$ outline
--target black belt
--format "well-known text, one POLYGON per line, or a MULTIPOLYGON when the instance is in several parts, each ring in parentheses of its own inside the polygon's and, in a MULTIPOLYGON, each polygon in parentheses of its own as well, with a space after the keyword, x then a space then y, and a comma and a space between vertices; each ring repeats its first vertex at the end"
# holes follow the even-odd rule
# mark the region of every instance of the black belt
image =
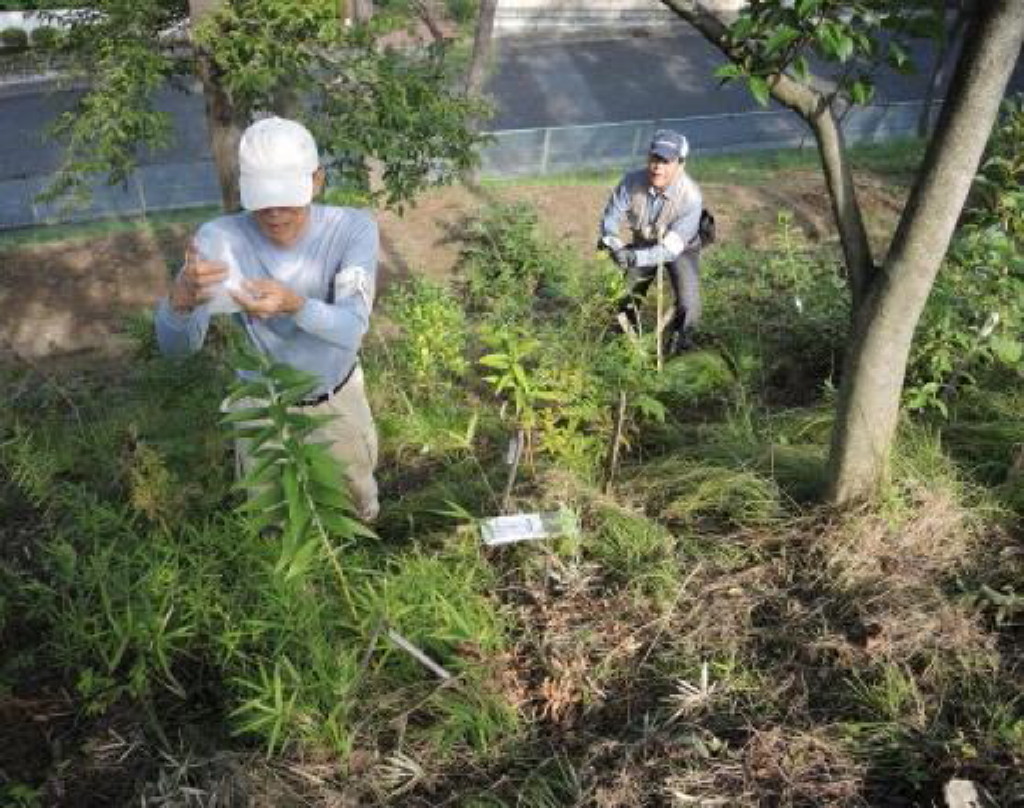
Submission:
POLYGON ((298 402, 295 406, 302 407, 316 406, 326 402, 340 391, 348 382, 351 378, 359 364, 358 359, 348 373, 331 391, 322 394, 314 398, 306 399, 298 402))

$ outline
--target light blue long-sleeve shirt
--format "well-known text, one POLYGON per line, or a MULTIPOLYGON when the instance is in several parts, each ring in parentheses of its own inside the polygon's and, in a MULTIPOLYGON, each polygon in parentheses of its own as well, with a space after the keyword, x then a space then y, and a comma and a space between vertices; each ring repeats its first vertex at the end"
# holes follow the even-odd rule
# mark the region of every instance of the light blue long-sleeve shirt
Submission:
MULTIPOLYGON (((367 212, 358 209, 312 205, 308 227, 296 243, 288 248, 277 247, 263 235, 250 212, 220 217, 201 226, 195 238, 200 257, 235 263, 241 278, 278 281, 306 299, 299 312, 262 319, 242 313, 235 314, 255 346, 270 357, 317 376, 322 382, 313 395, 329 392, 348 376, 357 360, 362 339, 367 330, 375 292, 378 249, 377 224, 367 212)), ((190 354, 202 348, 211 317, 208 305, 201 305, 186 313, 176 312, 165 298, 158 303, 155 320, 157 340, 163 354, 173 356, 190 354)))

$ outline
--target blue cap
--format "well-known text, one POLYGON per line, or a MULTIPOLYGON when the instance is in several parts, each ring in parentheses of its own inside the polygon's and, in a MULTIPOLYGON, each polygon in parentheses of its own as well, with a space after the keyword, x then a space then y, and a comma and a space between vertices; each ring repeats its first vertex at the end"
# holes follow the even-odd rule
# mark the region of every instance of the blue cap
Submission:
POLYGON ((689 149, 687 139, 683 135, 671 130, 664 129, 656 132, 649 148, 649 154, 654 155, 666 160, 671 161, 686 159, 689 149))

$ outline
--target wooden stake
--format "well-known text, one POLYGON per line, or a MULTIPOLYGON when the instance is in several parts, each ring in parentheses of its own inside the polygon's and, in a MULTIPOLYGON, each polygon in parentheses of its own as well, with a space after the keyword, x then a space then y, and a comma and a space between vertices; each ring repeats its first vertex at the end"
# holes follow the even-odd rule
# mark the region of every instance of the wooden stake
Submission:
POLYGON ((656 352, 656 367, 659 374, 663 369, 663 342, 662 338, 663 324, 663 264, 658 263, 656 279, 657 297, 657 305, 655 330, 656 352))
POLYGON ((523 430, 519 428, 514 436, 515 444, 510 465, 509 473, 502 501, 501 510, 503 514, 507 514, 509 510, 512 491, 514 486, 523 449, 525 438, 523 430))
POLYGON ((619 460, 619 454, 624 426, 627 398, 625 391, 620 390, 618 404, 614 420, 613 435, 605 465, 605 476, 602 493, 608 493, 613 483, 619 460))

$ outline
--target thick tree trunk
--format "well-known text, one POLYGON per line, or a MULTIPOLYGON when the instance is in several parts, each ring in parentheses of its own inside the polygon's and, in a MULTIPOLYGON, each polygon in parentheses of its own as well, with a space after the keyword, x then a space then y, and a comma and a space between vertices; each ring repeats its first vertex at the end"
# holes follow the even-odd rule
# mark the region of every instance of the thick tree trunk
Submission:
POLYGON ((497 0, 481 0, 478 10, 478 16, 475 30, 472 54, 466 76, 465 91, 467 95, 480 95, 482 90, 487 67, 493 48, 493 32, 496 13, 497 0))
MULTIPOLYGON (((219 81, 212 61, 207 54, 197 51, 198 72, 203 86, 207 127, 209 132, 211 149, 215 163, 222 195, 222 207, 227 213, 240 209, 240 195, 238 181, 238 146, 241 136, 243 121, 219 81)), ((190 0, 190 16, 193 29, 220 5, 221 0, 190 0)))
MULTIPOLYGON (((876 270, 855 189, 851 167, 846 157, 842 133, 829 102, 830 95, 778 73, 769 80, 770 93, 774 99, 803 118, 812 129, 817 143, 846 265, 854 311, 861 304, 876 270)), ((696 0, 660 0, 664 5, 688 22, 727 57, 738 60, 743 54, 736 53, 729 43, 725 18, 710 11, 696 0)))
POLYGON ((1019 0, 992 0, 981 7, 966 36, 949 95, 892 244, 885 265, 871 285, 866 300, 855 315, 853 333, 845 361, 830 459, 829 497, 833 502, 844 505, 872 498, 883 481, 899 414, 901 393, 914 330, 927 299, 975 175, 1024 37, 1024 4, 1019 0))

